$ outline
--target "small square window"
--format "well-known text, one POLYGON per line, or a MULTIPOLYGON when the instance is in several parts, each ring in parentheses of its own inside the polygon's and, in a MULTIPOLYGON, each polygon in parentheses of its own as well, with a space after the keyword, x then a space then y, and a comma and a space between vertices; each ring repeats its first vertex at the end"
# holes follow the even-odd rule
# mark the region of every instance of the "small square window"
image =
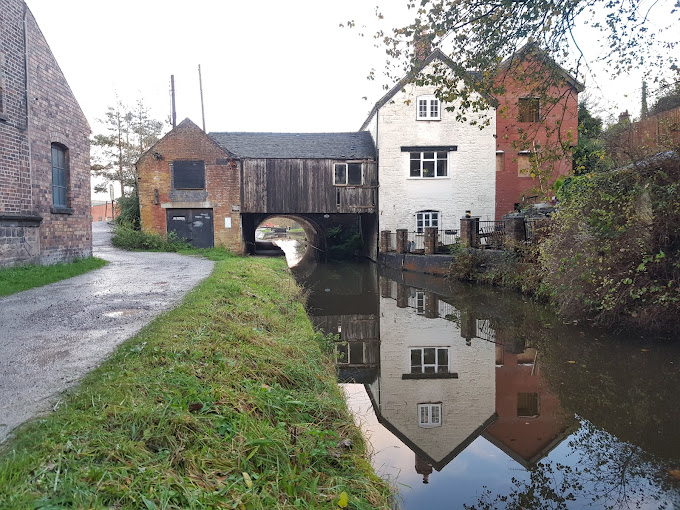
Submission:
POLYGON ((363 183, 363 163, 334 163, 334 186, 361 186, 363 183))
POLYGON ((519 122, 540 122, 540 102, 538 98, 520 98, 518 101, 519 118, 519 122))
POLYGON ((517 417, 534 417, 539 415, 539 393, 517 393, 517 417))
POLYGON ((204 161, 185 161, 177 160, 172 163, 172 172, 174 189, 205 189, 205 165, 204 161))
POLYGON ((417 97, 417 120, 441 120, 440 107, 440 101, 433 95, 427 95, 417 97))
POLYGON ((417 404, 418 412, 418 423, 419 427, 427 428, 438 427, 442 425, 441 411, 442 407, 442 403, 438 403, 434 404, 417 404))

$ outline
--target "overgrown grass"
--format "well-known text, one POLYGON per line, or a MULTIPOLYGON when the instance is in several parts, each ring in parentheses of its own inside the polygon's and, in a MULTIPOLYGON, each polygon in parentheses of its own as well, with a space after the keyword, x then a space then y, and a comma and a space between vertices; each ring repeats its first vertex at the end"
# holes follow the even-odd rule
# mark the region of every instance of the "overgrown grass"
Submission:
POLYGON ((112 239, 112 244, 116 247, 130 251, 135 250, 177 252, 188 248, 190 246, 184 240, 178 237, 173 233, 169 233, 164 236, 156 233, 137 230, 133 224, 117 224, 112 239))
POLYGON ((60 263, 48 266, 28 265, 4 269, 0 270, 0 296, 5 296, 33 288, 42 286, 80 275, 85 273, 102 267, 109 262, 95 257, 89 257, 90 258, 77 259, 69 263, 60 263))
POLYGON ((188 295, 181 306, 159 317, 139 334, 122 345, 107 362, 88 376, 55 413, 22 427, 4 448, 0 465, 0 507, 10 509, 41 508, 250 508, 335 508, 342 492, 349 494, 349 509, 387 508, 388 488, 376 477, 364 456, 364 442, 347 409, 323 338, 315 334, 301 304, 300 291, 280 259, 241 258, 210 250, 211 259, 218 259, 213 274, 188 295), (338 443, 349 438, 354 446, 349 450, 338 443))

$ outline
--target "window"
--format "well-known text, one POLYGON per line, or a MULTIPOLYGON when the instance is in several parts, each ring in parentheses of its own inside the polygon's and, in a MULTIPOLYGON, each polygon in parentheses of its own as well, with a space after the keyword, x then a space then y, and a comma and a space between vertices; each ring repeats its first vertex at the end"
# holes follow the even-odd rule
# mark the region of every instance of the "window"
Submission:
POLYGON ((504 152, 502 151, 497 151, 496 154, 496 171, 501 173, 504 169, 504 152))
POLYGON ((416 298, 416 313, 419 315, 424 315, 425 311, 425 293, 422 291, 417 291, 415 296, 416 298))
POLYGON ((172 172, 174 189, 205 189, 205 165, 204 161, 185 161, 177 160, 172 163, 172 172))
POLYGON ((520 152, 517 157, 518 177, 532 177, 531 173, 531 154, 527 152, 520 152))
POLYGON ((363 364, 365 356, 364 349, 364 342, 358 341, 354 341, 352 342, 336 342, 336 363, 341 364, 363 364))
POLYGON ((68 192, 68 167, 67 148, 62 145, 53 143, 51 147, 52 173, 52 185, 53 207, 58 208, 67 208, 68 192))
POLYGON ((534 417, 539 415, 539 393, 517 393, 517 417, 534 417))
POLYGON ((439 100, 433 95, 429 95, 425 96, 419 96, 417 99, 417 120, 441 120, 440 109, 441 111, 439 100))
POLYGON ((449 373, 449 347, 419 347, 417 348, 410 348, 410 373, 449 373))
POLYGON ((334 166, 334 185, 339 186, 361 186, 363 183, 363 163, 336 163, 334 166))
POLYGON ((410 177, 415 178, 426 178, 445 177, 448 175, 447 168, 448 152, 410 152, 410 177))
POLYGON ((540 106, 538 98, 520 98, 518 101, 519 118, 519 122, 540 122, 540 106))
POLYGON ((436 404, 417 404, 418 416, 418 426, 426 428, 441 426, 441 410, 442 406, 440 402, 436 404))
POLYGON ((416 233, 424 233, 425 227, 439 227, 439 212, 431 210, 424 210, 416 213, 416 233))

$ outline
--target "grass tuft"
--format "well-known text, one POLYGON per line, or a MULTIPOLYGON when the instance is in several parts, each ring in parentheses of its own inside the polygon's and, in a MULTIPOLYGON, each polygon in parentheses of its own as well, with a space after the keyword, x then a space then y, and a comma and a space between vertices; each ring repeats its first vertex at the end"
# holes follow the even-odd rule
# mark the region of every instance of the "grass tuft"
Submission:
POLYGON ((85 378, 80 386, 65 398, 65 404, 49 416, 26 425, 4 446, 0 463, 0 508, 240 508, 255 509, 288 508, 332 508, 342 492, 349 494, 349 509, 388 508, 389 488, 377 478, 365 458, 365 444, 347 409, 341 390, 337 386, 331 357, 322 351, 323 338, 314 332, 301 304, 301 293, 279 259, 243 258, 211 252, 213 259, 218 259, 213 274, 188 295, 181 306, 161 316, 118 349, 108 361, 85 378), (350 451, 337 446, 342 439, 350 439, 354 446, 350 451))

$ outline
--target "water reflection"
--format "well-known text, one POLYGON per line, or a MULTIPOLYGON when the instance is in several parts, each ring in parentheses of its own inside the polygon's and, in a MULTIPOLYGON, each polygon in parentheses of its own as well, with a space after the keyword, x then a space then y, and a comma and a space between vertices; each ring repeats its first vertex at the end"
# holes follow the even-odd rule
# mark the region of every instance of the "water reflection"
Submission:
POLYGON ((387 273, 379 276, 373 266, 368 265, 321 265, 304 281, 310 291, 308 310, 314 325, 328 334, 337 335, 336 349, 338 377, 348 396, 348 402, 374 451, 372 461, 377 471, 397 486, 402 508, 680 508, 677 479, 680 475, 680 410, 677 395, 680 379, 680 357, 677 343, 660 344, 638 338, 610 337, 580 328, 557 326, 548 310, 523 301, 515 293, 448 283, 441 279, 408 273, 387 273))

